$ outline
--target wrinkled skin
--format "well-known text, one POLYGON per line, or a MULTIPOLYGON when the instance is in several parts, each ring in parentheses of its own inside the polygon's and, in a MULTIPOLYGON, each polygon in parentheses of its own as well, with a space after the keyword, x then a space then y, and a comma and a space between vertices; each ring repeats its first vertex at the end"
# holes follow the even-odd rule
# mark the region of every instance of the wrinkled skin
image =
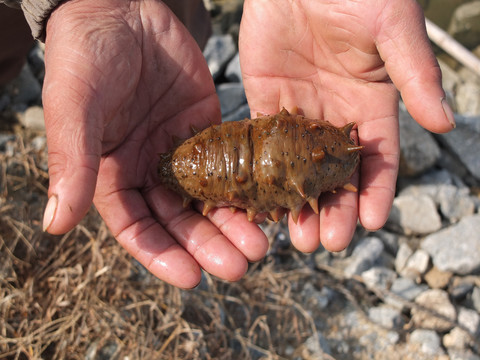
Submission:
MULTIPOLYGON (((90 207, 92 200, 117 240, 156 276, 176 286, 193 287, 200 281, 200 268, 227 280, 240 279, 247 267, 247 261, 260 260, 267 251, 267 239, 256 225, 248 222, 244 213, 233 214, 227 209, 214 210, 205 218, 193 209, 183 209, 181 198, 160 186, 156 178, 157 155, 172 147, 171 135, 188 138, 191 123, 199 129, 220 121, 219 105, 208 69, 197 45, 171 12, 160 1, 90 0, 72 0, 63 3, 53 12, 47 23, 46 50, 46 73, 43 96, 49 155, 50 198, 44 220, 44 228, 52 234, 64 233, 76 225, 90 207)), ((426 39, 420 13, 413 0, 342 2, 327 5, 322 1, 276 1, 246 0, 241 34, 242 65, 251 112, 274 113, 283 105, 288 109, 297 104, 310 118, 324 117, 337 125, 357 121, 360 144, 366 146, 362 164, 359 203, 353 193, 324 198, 320 219, 307 211, 301 214, 297 227, 290 221, 292 240, 300 250, 312 251, 320 241, 333 250, 344 248, 350 240, 358 212, 363 225, 372 230, 383 224, 392 200, 398 162, 397 96, 386 71, 400 90, 412 115, 426 128, 440 133, 452 129, 442 111, 439 71, 426 39), (345 17, 355 21, 340 21, 345 17)))
POLYGON ((338 126, 354 121, 358 124, 358 141, 363 145, 359 194, 344 192, 335 195, 328 194, 321 199, 321 211, 319 217, 305 206, 297 225, 289 218, 291 240, 298 249, 309 252, 317 248, 320 240, 328 250, 343 250, 351 240, 358 218, 364 227, 371 230, 379 229, 385 223, 393 200, 399 159, 398 116, 398 87, 409 111, 420 124, 429 130, 441 133, 453 129, 446 113, 452 116, 451 110, 442 108, 442 99, 446 96, 441 88, 441 74, 427 38, 421 10, 414 0, 347 1, 343 0, 246 0, 240 34, 240 58, 247 98, 253 115, 257 113, 273 113, 283 106, 290 108, 297 105, 309 118, 322 118, 338 126))
POLYGON ((128 2, 123 0, 99 1, 82 0, 64 2, 52 15, 48 23, 46 43, 46 75, 43 94, 49 155, 50 197, 58 198, 58 207, 50 224, 47 215, 45 219, 48 232, 56 234, 66 232, 79 222, 91 205, 93 195, 96 207, 117 240, 156 276, 177 286, 189 288, 196 285, 200 279, 200 268, 228 280, 238 280, 247 269, 247 260, 255 261, 265 255, 268 241, 256 224, 249 223, 243 213, 233 214, 227 209, 214 212, 207 219, 192 209, 184 209, 180 198, 158 185, 156 171, 159 153, 164 152, 172 146, 172 135, 186 138, 190 133, 190 123, 201 129, 220 120, 219 104, 211 77, 200 50, 186 30, 162 3, 153 1, 128 2))

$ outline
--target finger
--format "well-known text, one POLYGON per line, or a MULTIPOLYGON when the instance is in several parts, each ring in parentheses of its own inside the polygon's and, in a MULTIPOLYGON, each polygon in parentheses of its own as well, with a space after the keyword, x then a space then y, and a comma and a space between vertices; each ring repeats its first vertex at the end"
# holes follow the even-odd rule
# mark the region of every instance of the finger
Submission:
POLYGON ((180 288, 191 288, 197 285, 201 278, 201 270, 197 262, 153 217, 140 192, 136 189, 121 190, 110 193, 104 193, 105 188, 101 186, 95 197, 95 204, 101 216, 119 243, 134 257, 154 275, 160 279, 180 288))
POLYGON ((237 211, 233 213, 228 208, 219 208, 211 211, 207 216, 210 221, 221 231, 223 235, 231 241, 231 242, 248 260, 253 262, 261 260, 266 254, 269 245, 268 240, 264 233, 255 222, 249 222, 247 219, 246 213, 242 211, 237 211))
POLYGON ((319 216, 312 211, 311 206, 305 205, 299 215, 297 223, 294 222, 290 213, 288 216, 288 225, 291 241, 295 248, 300 251, 306 253, 310 253, 316 250, 320 244, 320 232, 319 230, 320 226, 319 216))
POLYGON ((400 92, 408 110, 418 123, 427 129, 437 133, 443 133, 451 130, 455 127, 453 113, 445 100, 445 94, 442 88, 441 79, 441 71, 432 50, 426 33, 424 16, 420 7, 414 0, 389 2, 379 21, 379 28, 376 40, 379 53, 384 61, 388 73, 393 82, 400 92))
POLYGON ((49 178, 49 200, 45 210, 43 227, 45 231, 54 234, 64 233, 72 229, 84 216, 92 204, 100 158, 102 130, 97 127, 91 113, 89 114, 78 104, 79 98, 78 93, 63 83, 58 83, 54 76, 46 78, 43 95, 44 108, 48 147, 49 178))
MULTIPOLYGON (((156 218, 176 241, 190 254, 201 267, 211 274, 228 281, 235 281, 241 278, 246 271, 248 266, 246 257, 217 227, 205 217, 191 208, 183 209, 181 197, 160 187, 155 187, 145 194, 149 207, 154 213, 156 218)), ((235 231, 242 233, 238 229, 230 228, 227 233, 235 231)), ((239 234, 236 239, 242 239, 239 234)))
POLYGON ((361 154, 362 158, 361 163, 361 178, 359 194, 359 218, 363 227, 369 230, 374 231, 380 229, 385 223, 388 217, 395 193, 395 189, 399 163, 399 144, 398 115, 394 110, 392 115, 359 124, 359 137, 364 148, 361 154))

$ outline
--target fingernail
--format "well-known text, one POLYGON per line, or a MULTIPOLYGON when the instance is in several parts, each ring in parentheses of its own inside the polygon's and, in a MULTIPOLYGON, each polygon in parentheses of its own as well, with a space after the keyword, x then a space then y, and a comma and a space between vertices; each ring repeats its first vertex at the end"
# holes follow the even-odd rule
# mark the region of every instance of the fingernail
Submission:
POLYGON ((451 108, 446 99, 447 98, 443 98, 441 101, 444 112, 446 117, 450 123, 453 129, 454 127, 455 129, 456 125, 454 115, 454 114, 451 108))
POLYGON ((56 212, 58 204, 58 199, 57 195, 52 195, 49 199, 46 206, 44 214, 43 223, 43 231, 48 231, 49 228, 53 222, 56 212))

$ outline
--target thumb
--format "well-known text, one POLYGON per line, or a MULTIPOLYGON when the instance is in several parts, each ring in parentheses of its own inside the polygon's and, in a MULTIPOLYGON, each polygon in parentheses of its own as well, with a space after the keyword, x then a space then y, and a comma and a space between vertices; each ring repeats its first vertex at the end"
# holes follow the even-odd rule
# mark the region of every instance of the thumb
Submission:
POLYGON ((425 128, 433 132, 442 133, 452 130, 455 126, 454 114, 445 99, 445 93, 442 88, 441 81, 441 72, 437 61, 433 52, 426 32, 424 15, 420 6, 414 0, 389 2, 380 19, 379 28, 377 35, 377 47, 392 81, 400 92, 408 111, 417 122, 425 128))
POLYGON ((101 130, 91 119, 91 109, 87 112, 85 102, 79 101, 80 93, 64 85, 69 82, 53 82, 46 76, 43 95, 46 131, 47 135, 49 173, 50 181, 48 193, 49 198, 45 210, 43 222, 43 230, 53 234, 61 234, 69 231, 82 219, 91 206, 94 195, 101 151, 101 130))

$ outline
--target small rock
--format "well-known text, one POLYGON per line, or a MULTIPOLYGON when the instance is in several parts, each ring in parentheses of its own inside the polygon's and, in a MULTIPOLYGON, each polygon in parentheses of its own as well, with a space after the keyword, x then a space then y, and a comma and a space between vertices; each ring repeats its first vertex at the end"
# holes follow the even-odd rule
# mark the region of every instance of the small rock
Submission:
POLYGON ((416 284, 413 280, 409 278, 399 277, 393 283, 390 289, 391 292, 409 301, 412 301, 423 292, 429 288, 424 284, 419 284, 421 285, 416 284))
POLYGON ((457 318, 459 325, 468 330, 470 334, 476 337, 480 334, 480 315, 474 310, 463 307, 459 307, 458 316, 457 318))
POLYGON ((426 271, 428 267, 430 258, 429 254, 424 250, 418 249, 409 257, 404 267, 399 273, 404 277, 410 278, 419 282, 421 281, 421 277, 426 271))
POLYGON ((470 337, 466 331, 458 327, 454 327, 451 331, 443 336, 442 342, 445 347, 449 348, 463 349, 470 345, 470 337))
POLYGON ((19 119, 21 123, 25 128, 36 131, 44 131, 45 129, 44 115, 43 108, 39 106, 30 106, 25 112, 19 119))
POLYGON ((418 329, 413 331, 410 335, 409 342, 415 344, 421 345, 420 351, 426 354, 434 356, 437 355, 441 355, 444 353, 440 345, 440 338, 435 331, 422 329, 418 329))
POLYGON ((410 115, 403 104, 401 104, 399 114, 400 144, 401 150, 400 167, 399 171, 400 175, 410 176, 414 176, 422 173, 433 166, 440 156, 440 148, 431 134, 420 126, 410 115))
POLYGON ((451 278, 453 274, 451 272, 445 271, 440 271, 437 267, 433 266, 424 276, 425 280, 429 286, 431 288, 438 289, 442 289, 447 287, 451 278))
POLYGON ((480 356, 477 355, 472 353, 472 351, 468 350, 463 350, 455 349, 449 348, 451 349, 448 349, 449 360, 480 360, 480 356))
POLYGON ((472 291, 475 285, 471 278, 465 277, 454 276, 451 281, 449 289, 449 293, 452 298, 458 301, 464 300, 467 295, 472 291))
POLYGON ((414 235, 412 234, 422 235, 429 234, 438 231, 442 226, 441 219, 434 202, 431 197, 423 195, 417 196, 412 196, 407 195, 395 197, 391 211, 387 222, 387 226, 407 235, 414 235))
POLYGON ((413 253, 413 251, 410 247, 406 242, 402 242, 404 243, 401 243, 399 248, 394 262, 396 271, 399 273, 403 270, 406 265, 408 260, 413 253))
POLYGON ((468 216, 464 218, 458 223, 436 233, 428 236, 422 241, 421 247, 429 253, 432 258, 433 263, 440 271, 450 271, 454 273, 463 275, 471 273, 480 268, 480 214, 468 216))
POLYGON ((345 275, 349 277, 353 275, 358 275, 372 267, 382 254, 384 247, 382 241, 376 237, 366 237, 355 247, 349 260, 349 264, 347 266, 344 271, 345 275))
POLYGON ((450 177, 442 179, 444 177, 443 172, 435 172, 427 176, 423 177, 418 181, 410 184, 399 192, 399 196, 409 195, 416 196, 426 195, 432 198, 442 214, 446 218, 452 223, 457 221, 466 216, 473 214, 475 209, 475 204, 473 199, 470 194, 470 189, 462 184, 459 186, 453 183, 453 179, 450 177), (436 174, 441 178, 435 179, 436 174))
POLYGON ((228 64, 225 71, 225 76, 229 82, 242 82, 242 76, 239 57, 239 53, 237 52, 236 54, 228 64))
POLYGON ((213 35, 208 41, 203 52, 204 56, 206 60, 211 73, 214 80, 217 80, 223 73, 228 63, 235 55, 237 51, 236 46, 234 40, 231 35, 213 35))
POLYGON ((480 136, 480 117, 466 117, 458 115, 455 117, 456 123, 456 127, 454 130, 447 134, 436 135, 437 139, 459 160, 463 163, 474 177, 478 180, 480 180, 480 158, 478 155, 480 152, 480 143, 478 140, 480 136))
POLYGON ((15 135, 6 133, 0 133, 0 151, 5 151, 7 143, 8 143, 15 140, 15 135))
POLYGON ((222 117, 228 116, 230 114, 235 111, 247 102, 243 85, 240 83, 224 83, 217 86, 217 93, 219 98, 221 109, 222 117))
POLYGON ((242 120, 246 118, 250 118, 250 109, 248 104, 244 104, 228 115, 223 118, 223 122, 231 121, 235 121, 242 120))
POLYGON ((22 69, 18 77, 11 81, 7 86, 8 91, 12 96, 12 102, 17 105, 26 106, 40 101, 42 89, 40 84, 33 74, 28 64, 25 64, 22 69))
POLYGON ((421 306, 419 307, 414 307, 411 312, 412 314, 412 321, 419 327, 439 331, 448 331, 453 327, 452 323, 456 317, 456 312, 454 307, 449 300, 448 293, 439 289, 431 289, 424 292, 417 297, 414 302, 421 306), (428 310, 421 309, 423 308, 428 309, 428 310), (450 319, 451 321, 445 320, 450 319))
POLYGON ((305 342, 303 350, 301 353, 304 356, 301 358, 318 359, 323 359, 325 354, 331 354, 331 349, 329 344, 326 338, 320 333, 316 333, 316 334, 309 337, 305 342))
POLYGON ((371 321, 387 329, 401 329, 404 324, 404 322, 401 315, 401 311, 397 309, 392 308, 388 306, 381 305, 377 307, 373 307, 368 310, 368 316, 371 321))
POLYGON ((397 276, 396 272, 390 269, 385 267, 375 266, 366 271, 362 272, 361 276, 368 288, 374 289, 378 288, 383 289, 388 289, 393 283, 397 276))
POLYGON ((480 313, 480 287, 476 286, 475 286, 472 292, 472 301, 473 305, 476 310, 476 311, 480 313))
POLYGON ((480 115, 480 88, 479 84, 471 81, 467 81, 459 84, 457 88, 456 99, 457 111, 463 115, 470 116, 476 116, 480 115))
POLYGON ((455 39, 468 48, 472 48, 480 44, 480 1, 470 1, 457 7, 453 13, 448 29, 448 33, 454 37, 455 39))

